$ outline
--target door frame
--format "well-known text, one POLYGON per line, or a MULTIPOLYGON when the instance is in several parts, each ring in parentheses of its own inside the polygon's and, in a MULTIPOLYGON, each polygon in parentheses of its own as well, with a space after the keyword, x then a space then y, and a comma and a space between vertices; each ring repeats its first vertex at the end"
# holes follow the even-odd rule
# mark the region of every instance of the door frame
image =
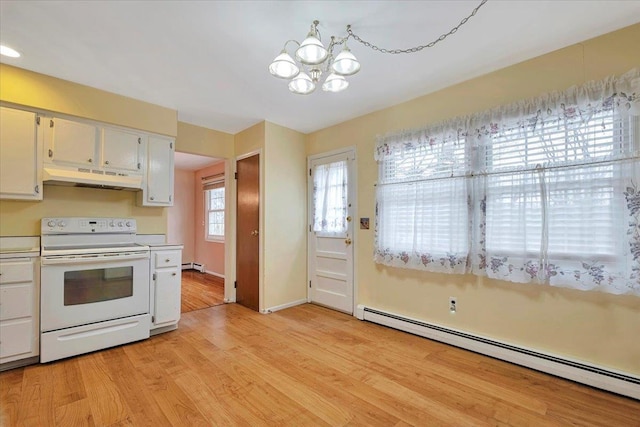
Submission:
POLYGON ((233 262, 233 281, 225 282, 225 298, 230 302, 236 302, 236 289, 234 284, 237 277, 236 267, 237 249, 237 213, 236 209, 237 197, 237 181, 234 174, 237 173, 237 161, 256 155, 260 155, 259 166, 260 169, 259 174, 259 232, 258 258, 259 268, 259 313, 265 313, 264 306, 264 264, 263 260, 264 244, 264 182, 263 178, 264 168, 264 159, 262 147, 261 148, 236 156, 233 163, 234 176, 233 183, 233 237, 233 259, 230 261, 233 262))
MULTIPOLYGON (((349 173, 349 190, 352 190, 353 197, 349 197, 351 204, 351 215, 353 219, 352 246, 353 253, 352 258, 352 267, 353 275, 352 279, 353 287, 353 303, 352 316, 356 317, 358 302, 358 264, 357 260, 358 248, 358 233, 359 219, 357 210, 358 206, 357 163, 357 150, 355 145, 345 147, 341 148, 308 156, 307 159, 307 170, 311 171, 311 163, 313 161, 340 154, 346 154, 352 156, 349 173)), ((307 284, 307 302, 311 303, 310 285, 313 274, 311 270, 312 236, 313 212, 313 181, 310 172, 307 176, 307 220, 308 224, 307 239, 307 284)))

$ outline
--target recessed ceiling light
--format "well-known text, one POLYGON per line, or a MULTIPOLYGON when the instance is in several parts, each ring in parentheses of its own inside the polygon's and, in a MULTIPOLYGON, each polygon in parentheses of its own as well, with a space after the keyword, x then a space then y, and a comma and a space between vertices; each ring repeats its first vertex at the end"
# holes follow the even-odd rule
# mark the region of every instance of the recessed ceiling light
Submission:
POLYGON ((4 45, 0 45, 0 55, 6 56, 14 58, 20 57, 21 55, 19 52, 9 47, 4 45))

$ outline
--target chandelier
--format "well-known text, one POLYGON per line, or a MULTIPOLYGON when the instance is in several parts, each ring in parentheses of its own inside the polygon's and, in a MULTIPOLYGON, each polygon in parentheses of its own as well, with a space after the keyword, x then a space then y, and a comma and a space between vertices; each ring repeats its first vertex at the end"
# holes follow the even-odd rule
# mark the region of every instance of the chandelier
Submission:
POLYGON ((328 74, 321 86, 323 91, 334 92, 339 92, 347 88, 349 84, 345 77, 351 76, 357 73, 362 66, 347 46, 347 39, 352 38, 365 46, 382 53, 398 54, 403 53, 414 53, 433 46, 455 32, 471 18, 489 0, 481 0, 480 4, 465 18, 456 26, 433 41, 427 44, 407 49, 384 49, 364 40, 352 32, 350 24, 346 28, 347 35, 341 38, 332 36, 326 49, 321 40, 321 35, 318 29, 319 21, 314 20, 306 37, 301 44, 295 40, 288 40, 280 53, 269 66, 269 72, 276 77, 289 80, 288 86, 290 91, 296 94, 306 95, 314 92, 323 74, 328 74), (291 43, 297 45, 294 54, 295 60, 287 50, 287 46, 291 43), (341 50, 336 56, 334 51, 338 46, 342 46, 341 50))

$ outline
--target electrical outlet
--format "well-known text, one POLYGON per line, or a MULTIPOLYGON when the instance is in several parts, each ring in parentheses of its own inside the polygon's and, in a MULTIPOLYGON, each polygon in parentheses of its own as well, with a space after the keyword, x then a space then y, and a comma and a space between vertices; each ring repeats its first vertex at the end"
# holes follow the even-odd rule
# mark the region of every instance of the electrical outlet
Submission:
POLYGON ((457 309, 457 298, 455 297, 449 297, 449 307, 450 313, 456 313, 457 309))

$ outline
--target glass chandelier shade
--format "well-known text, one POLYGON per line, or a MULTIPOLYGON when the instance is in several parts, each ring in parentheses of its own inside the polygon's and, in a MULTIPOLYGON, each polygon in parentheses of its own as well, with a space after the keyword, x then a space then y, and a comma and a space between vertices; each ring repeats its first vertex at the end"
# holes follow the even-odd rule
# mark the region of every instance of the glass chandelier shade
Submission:
POLYGON ((322 63, 328 57, 328 52, 324 47, 321 41, 316 36, 313 31, 308 34, 306 39, 302 42, 296 52, 296 58, 304 64, 315 65, 322 63))
POLYGON ((333 62, 332 67, 333 71, 338 74, 344 76, 348 76, 352 75, 356 73, 360 70, 360 64, 345 44, 344 48, 337 56, 333 62))
POLYGON ((290 91, 297 94, 310 94, 315 90, 316 86, 313 80, 304 72, 300 72, 299 74, 290 81, 288 86, 290 91))
POLYGON ((348 87, 349 83, 343 76, 333 73, 331 73, 324 82, 322 86, 323 91, 336 92, 340 92, 348 87))
POLYGON ((270 73, 276 77, 286 79, 291 79, 299 74, 300 70, 291 56, 283 49, 281 53, 276 57, 270 65, 269 68, 270 73))

